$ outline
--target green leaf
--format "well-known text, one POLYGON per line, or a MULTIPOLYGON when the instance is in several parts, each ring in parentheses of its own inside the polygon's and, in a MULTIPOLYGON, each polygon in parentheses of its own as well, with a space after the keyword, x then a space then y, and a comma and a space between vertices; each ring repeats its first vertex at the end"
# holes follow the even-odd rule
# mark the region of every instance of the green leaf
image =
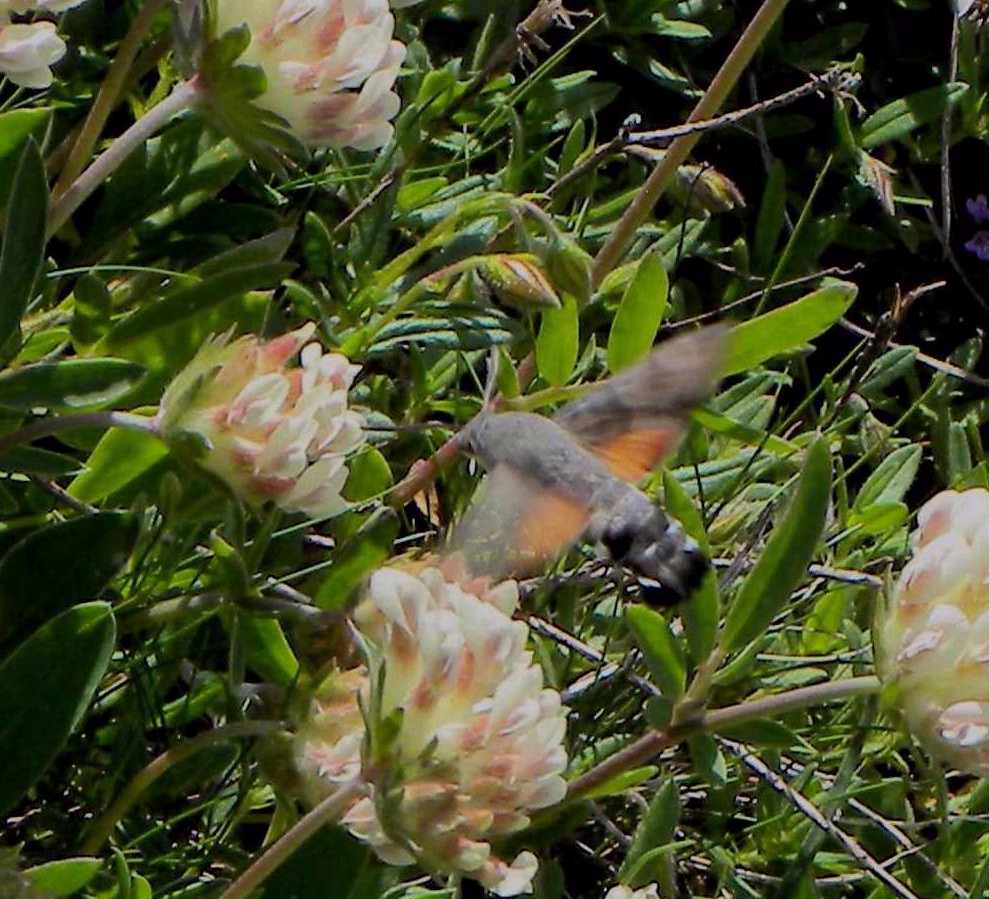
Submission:
POLYGON ((244 647, 248 663, 254 671, 267 681, 287 689, 297 680, 300 666, 279 622, 247 613, 238 616, 239 635, 244 647))
POLYGON ((719 734, 750 744, 786 749, 799 745, 800 741, 796 734, 782 723, 771 719, 756 719, 719 730, 719 734))
POLYGON ((759 446, 772 453, 788 456, 799 450, 797 445, 783 438, 735 420, 719 412, 709 409, 702 408, 694 410, 693 417, 704 428, 715 433, 752 446, 759 446))
POLYGON ((29 473, 47 477, 58 477, 77 473, 83 464, 68 456, 30 446, 19 446, 11 449, 0 455, 0 471, 29 473))
POLYGON ((546 308, 542 310, 541 324, 536 343, 536 357, 539 374, 552 386, 561 386, 569 380, 575 366, 579 351, 579 322, 578 305, 575 298, 569 294, 563 294, 561 309, 546 308))
POLYGON ((69 494, 82 502, 95 503, 107 498, 145 473, 168 456, 168 450, 164 443, 147 433, 127 429, 111 428, 101 439, 87 461, 85 470, 73 480, 68 489, 69 494))
POLYGON ((19 634, 32 631, 57 614, 77 603, 98 598, 110 582, 125 566, 135 546, 140 530, 140 519, 131 512, 109 511, 83 516, 39 529, 12 547, 0 561, 0 638, 8 639, 13 631, 19 634), (39 560, 43 560, 45 568, 44 577, 39 577, 39 560))
POLYGON ((250 265, 216 274, 190 286, 178 288, 159 301, 138 310, 113 327, 97 346, 111 352, 133 341, 192 317, 197 316, 233 297, 255 290, 276 287, 295 267, 289 263, 270 262, 250 265))
POLYGON ((938 120, 946 107, 954 105, 970 88, 964 82, 952 82, 918 92, 890 103, 876 111, 863 122, 860 133, 862 148, 869 149, 884 143, 904 137, 919 126, 938 120))
POLYGON ((33 888, 40 895, 54 899, 68 899, 78 893, 93 879, 103 866, 102 860, 98 858, 81 857, 57 860, 26 869, 23 873, 33 888))
POLYGON ((310 899, 315 896, 331 896, 340 899, 366 899, 373 896, 384 896, 391 881, 388 877, 391 869, 379 863, 369 847, 353 838, 342 828, 324 827, 303 843, 264 883, 256 894, 258 899, 310 899))
POLYGON ((638 265, 634 278, 625 292, 610 329, 607 350, 608 368, 613 372, 617 372, 641 360, 652 347, 667 306, 669 295, 669 280, 661 255, 654 252, 645 256, 638 265))
MULTIPOLYGON (((720 613, 720 601, 716 574, 712 569, 706 573, 700 585, 686 603, 679 608, 684 625, 687 644, 694 662, 699 663, 707 658, 715 645, 720 613)), ((663 474, 665 509, 681 523, 686 533, 694 539, 705 553, 710 553, 708 537, 699 511, 684 488, 668 469, 663 474)))
POLYGON ((28 139, 33 138, 39 146, 44 146, 53 111, 49 108, 26 108, 14 110, 0 114, 0 203, 4 203, 9 196, 11 187, 15 179, 17 167, 28 139))
POLYGON ((676 699, 683 695, 686 682, 686 670, 681 648, 672 633, 666 620, 660 613, 643 605, 629 605, 625 611, 625 619, 645 659, 651 675, 665 696, 676 699))
POLYGON ((49 193, 44 163, 37 143, 29 137, 20 158, 6 211, 3 244, 0 254, 0 284, 3 288, 0 304, 0 348, 4 347, 12 336, 19 331, 20 321, 34 292, 36 282, 44 260, 49 202, 49 193))
POLYGON ((354 591, 371 571, 380 565, 390 556, 395 538, 398 532, 398 522, 394 515, 388 514, 380 517, 348 541, 334 553, 334 563, 328 575, 320 585, 314 597, 315 604, 324 610, 344 610, 354 591))
POLYGON ((760 272, 770 271, 773 267, 773 259, 784 224, 786 204, 786 167, 780 160, 775 160, 772 165, 765 186, 758 216, 753 244, 752 261, 754 270, 760 272))
POLYGON ((902 501, 917 475, 923 452, 922 447, 914 444, 895 449, 876 468, 862 486, 855 500, 854 508, 860 511, 871 505, 878 503, 882 504, 902 501))
POLYGON ((116 629, 111 607, 107 603, 97 602, 75 606, 43 625, 0 664, 0 755, 3 759, 4 774, 0 781, 0 814, 6 814, 46 771, 82 718, 108 666, 114 645, 116 629))
POLYGON ((655 776, 658 769, 653 764, 619 773, 580 797, 585 800, 593 800, 623 793, 648 780, 655 776))
POLYGON ((732 329, 723 374, 727 376, 747 371, 776 356, 794 349, 821 334, 842 317, 855 300, 858 292, 857 286, 848 282, 836 281, 794 302, 743 323, 732 329))
POLYGON ((37 408, 46 408, 53 411, 78 411, 82 409, 94 409, 112 404, 131 391, 141 380, 145 373, 144 368, 136 363, 110 358, 93 359, 87 358, 29 365, 0 375, 0 405, 25 411, 37 408))
POLYGON ((617 879, 623 883, 627 883, 627 876, 646 853, 672 842, 680 816, 680 805, 679 794, 675 781, 669 777, 663 783, 651 801, 638 826, 625 858, 619 870, 617 879))
POLYGON ((831 488, 832 468, 829 448, 825 439, 819 438, 809 449, 793 500, 785 516, 777 523, 759 559, 745 580, 730 610, 720 642, 726 653, 738 650, 765 632, 775 616, 786 603, 795 589, 805 579, 807 569, 824 531, 831 488))

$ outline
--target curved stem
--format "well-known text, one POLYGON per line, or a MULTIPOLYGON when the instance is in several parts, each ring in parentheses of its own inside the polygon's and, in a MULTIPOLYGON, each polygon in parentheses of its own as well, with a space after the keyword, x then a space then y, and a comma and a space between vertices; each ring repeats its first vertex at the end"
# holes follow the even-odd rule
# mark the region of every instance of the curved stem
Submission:
POLYGON ((103 411, 75 415, 50 417, 39 420, 16 431, 0 436, 0 454, 16 446, 73 429, 107 427, 118 427, 141 431, 159 437, 158 425, 155 419, 124 412, 103 411))
POLYGON ((53 205, 49 221, 49 235, 57 232, 86 199, 118 169, 134 151, 152 137, 177 114, 191 107, 201 95, 202 88, 197 79, 193 78, 175 87, 170 95, 135 122, 128 130, 114 140, 107 150, 58 197, 53 205))
MULTIPOLYGON (((617 265, 639 228, 648 216, 679 168, 686 160, 701 137, 702 131, 685 135, 673 142, 663 159, 649 177, 600 250, 595 260, 593 275, 593 283, 598 286, 605 276, 617 265)), ((785 7, 788 0, 765 0, 687 120, 688 124, 713 118, 724 103, 785 7)))
POLYGON ((361 794, 362 786, 361 781, 353 781, 342 786, 312 809, 274 843, 252 864, 220 895, 219 899, 245 899, 294 853, 297 849, 326 824, 336 821, 351 803, 361 794))
POLYGON ((663 750, 695 734, 719 732, 756 719, 780 715, 796 710, 845 699, 874 694, 881 689, 881 683, 876 676, 862 676, 810 686, 712 711, 695 717, 661 731, 653 731, 621 750, 570 783, 568 789, 568 798, 572 800, 586 795, 619 774, 641 765, 663 750))
POLYGON ((131 809, 150 786, 175 765, 193 756, 203 749, 216 743, 236 738, 266 736, 283 729, 283 723, 275 721, 249 721, 224 725, 175 745, 157 757, 136 775, 106 812, 95 821, 81 850, 88 855, 97 853, 109 837, 117 823, 131 809))
POLYGON ((155 17, 169 0, 146 0, 134 19, 129 30, 119 45, 115 57, 108 70, 94 102, 77 136, 53 193, 56 199, 61 196, 81 173, 89 159, 111 113, 117 104, 141 45, 151 28, 155 17))

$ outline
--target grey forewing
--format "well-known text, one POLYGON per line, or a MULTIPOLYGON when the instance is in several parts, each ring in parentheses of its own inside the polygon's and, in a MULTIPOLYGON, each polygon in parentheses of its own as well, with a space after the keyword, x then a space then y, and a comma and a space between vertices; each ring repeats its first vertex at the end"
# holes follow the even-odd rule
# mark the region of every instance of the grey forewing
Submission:
POLYGON ((711 326, 665 342, 642 362, 604 382, 585 396, 566 405, 554 416, 554 421, 584 442, 591 444, 607 440, 616 434, 626 431, 636 422, 658 421, 684 416, 713 392, 718 379, 719 364, 723 352, 725 329, 720 326, 711 326))

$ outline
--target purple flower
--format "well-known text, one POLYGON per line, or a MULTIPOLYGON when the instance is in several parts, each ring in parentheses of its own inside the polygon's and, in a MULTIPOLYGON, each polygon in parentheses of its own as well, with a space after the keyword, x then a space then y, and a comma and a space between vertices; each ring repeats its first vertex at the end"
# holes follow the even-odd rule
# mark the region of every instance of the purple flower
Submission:
POLYGON ((966 200, 966 208, 973 219, 979 224, 989 222, 989 201, 985 194, 980 194, 975 198, 966 200))
POLYGON ((964 246, 966 250, 972 253, 983 262, 989 263, 989 231, 978 231, 964 246))

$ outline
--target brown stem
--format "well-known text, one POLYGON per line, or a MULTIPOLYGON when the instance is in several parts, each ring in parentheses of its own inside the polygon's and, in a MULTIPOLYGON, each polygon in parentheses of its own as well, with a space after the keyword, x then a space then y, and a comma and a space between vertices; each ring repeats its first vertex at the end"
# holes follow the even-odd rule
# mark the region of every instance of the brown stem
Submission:
MULTIPOLYGON (((677 171, 686 160, 701 137, 701 133, 690 133, 674 141, 666 155, 649 177, 600 250, 595 260, 593 279, 594 285, 599 285, 607 274, 618 264, 639 228, 645 221, 677 171)), ((739 40, 689 117, 688 123, 697 122, 714 117, 726 100, 763 41, 786 6, 787 0, 764 0, 763 4, 739 40)))
POLYGON ((795 710, 844 699, 876 693, 881 685, 877 677, 864 676, 819 684, 701 714, 663 730, 650 732, 607 759, 570 783, 568 789, 568 798, 572 800, 586 795, 621 773, 640 766, 664 750, 697 733, 715 733, 755 719, 780 715, 795 710))
POLYGON ((116 55, 108 70, 94 102, 77 137, 53 192, 53 197, 57 200, 82 172, 90 158, 109 117, 118 102, 142 43, 150 30, 156 16, 169 0, 146 0, 133 21, 129 30, 118 47, 116 55))

